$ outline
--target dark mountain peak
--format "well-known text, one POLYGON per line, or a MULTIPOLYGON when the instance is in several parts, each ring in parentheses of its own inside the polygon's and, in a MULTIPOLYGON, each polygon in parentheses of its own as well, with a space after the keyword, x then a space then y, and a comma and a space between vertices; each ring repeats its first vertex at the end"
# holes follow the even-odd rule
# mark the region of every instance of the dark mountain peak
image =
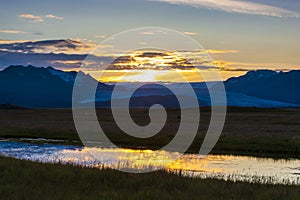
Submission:
POLYGON ((300 104, 300 95, 298 91, 300 87, 300 70, 295 70, 287 72, 278 72, 270 70, 257 70, 253 71, 250 71, 244 75, 239 77, 231 78, 226 81, 225 82, 226 91, 242 93, 247 95, 265 99, 273 100, 290 103, 300 104))
POLYGON ((10 71, 17 70, 27 67, 33 67, 30 65, 26 66, 20 65, 11 65, 2 70, 3 72, 6 71, 10 71))
POLYGON ((265 79, 271 79, 276 78, 274 79, 279 79, 283 77, 300 76, 300 70, 292 70, 287 72, 279 71, 279 72, 272 70, 253 70, 249 71, 244 75, 238 77, 234 77, 230 78, 225 82, 230 83, 234 83, 237 81, 255 81, 265 79))
POLYGON ((267 78, 279 74, 277 71, 269 70, 253 70, 249 71, 244 75, 237 77, 233 77, 228 79, 226 82, 236 82, 237 80, 241 81, 239 80, 255 80, 267 78))
POLYGON ((6 68, 2 70, 2 73, 11 73, 13 75, 17 75, 21 73, 32 73, 33 76, 33 74, 42 73, 47 73, 47 72, 46 68, 41 67, 37 67, 30 65, 26 66, 20 65, 11 65, 6 68))
POLYGON ((284 72, 286 73, 282 72, 285 74, 294 75, 300 76, 300 70, 292 70, 288 72, 284 72))
MULTIPOLYGON (((13 77, 15 78, 19 76, 24 77, 28 79, 32 78, 45 79, 58 79, 63 82, 73 86, 73 85, 78 74, 79 74, 79 77, 78 84, 82 84, 84 85, 89 84, 91 80, 92 82, 97 81, 91 76, 81 71, 78 72, 74 71, 65 71, 53 68, 54 67, 49 66, 45 68, 46 67, 37 67, 30 65, 26 66, 20 65, 11 65, 2 71, 4 75, 6 76, 2 78, 8 77, 12 78, 13 77)), ((104 88, 109 87, 105 84, 100 82, 98 83, 99 87, 104 88)), ((1 77, 1 72, 0 75, 1 77)))
POLYGON ((274 75, 275 75, 279 72, 276 71, 264 69, 260 70, 252 70, 247 72, 245 76, 261 75, 269 76, 274 75))
POLYGON ((50 70, 57 70, 51 66, 49 66, 45 68, 49 71, 50 70))
POLYGON ((56 69, 50 66, 48 67, 37 67, 30 65, 26 66, 20 65, 11 65, 0 72, 0 103, 7 103, 30 107, 71 107, 71 102, 72 92, 75 80, 78 74, 78 86, 84 88, 89 86, 94 83, 98 84, 98 89, 111 89, 106 84, 100 83, 91 76, 81 72, 71 71, 69 72, 56 69))

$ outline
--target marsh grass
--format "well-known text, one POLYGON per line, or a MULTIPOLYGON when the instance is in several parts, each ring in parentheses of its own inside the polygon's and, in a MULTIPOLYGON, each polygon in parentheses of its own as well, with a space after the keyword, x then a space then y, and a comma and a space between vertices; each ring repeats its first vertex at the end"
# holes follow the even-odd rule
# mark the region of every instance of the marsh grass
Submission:
POLYGON ((0 199, 6 200, 7 199, 173 199, 248 199, 299 199, 300 193, 300 187, 294 186, 274 185, 256 184, 236 182, 236 183, 210 179, 202 179, 185 177, 163 171, 159 171, 143 174, 129 174, 110 169, 101 169, 83 168, 70 165, 52 164, 44 164, 10 158, 0 157, 0 199))

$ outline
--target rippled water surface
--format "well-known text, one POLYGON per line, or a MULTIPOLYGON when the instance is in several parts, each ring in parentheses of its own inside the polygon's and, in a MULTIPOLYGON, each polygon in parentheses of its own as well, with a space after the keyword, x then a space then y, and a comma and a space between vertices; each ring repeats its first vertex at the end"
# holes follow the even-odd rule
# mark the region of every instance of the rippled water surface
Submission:
POLYGON ((295 159, 287 160, 282 159, 276 160, 268 158, 259 158, 243 156, 209 155, 204 158, 196 154, 186 154, 174 163, 173 158, 178 157, 177 153, 162 151, 142 150, 103 148, 92 148, 69 146, 50 144, 37 144, 8 141, 0 141, 0 154, 4 156, 8 156, 17 158, 49 163, 69 163, 82 166, 94 167, 101 168, 106 167, 110 168, 143 170, 148 169, 160 169, 160 168, 187 176, 206 178, 215 178, 227 180, 278 184, 295 184, 300 185, 300 160, 295 159), (97 159, 94 158, 95 154, 97 159))

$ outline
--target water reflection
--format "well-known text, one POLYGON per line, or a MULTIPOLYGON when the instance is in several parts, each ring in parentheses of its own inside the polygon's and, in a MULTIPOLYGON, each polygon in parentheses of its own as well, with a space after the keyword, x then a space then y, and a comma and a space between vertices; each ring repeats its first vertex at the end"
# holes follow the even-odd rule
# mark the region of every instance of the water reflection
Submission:
POLYGON ((279 160, 241 156, 209 155, 203 158, 199 155, 193 154, 186 154, 174 163, 173 158, 179 156, 175 153, 162 151, 119 149, 113 149, 87 148, 48 144, 35 144, 7 141, 0 141, 0 155, 9 156, 21 159, 26 159, 34 161, 55 163, 59 162, 64 163, 69 163, 82 166, 104 168, 104 167, 122 169, 133 168, 137 170, 154 169, 159 169, 165 166, 165 170, 181 174, 185 176, 208 178, 216 178, 226 180, 264 183, 283 184, 294 184, 300 185, 300 160, 279 160), (91 150, 93 155, 97 155, 97 160, 90 154, 91 150))

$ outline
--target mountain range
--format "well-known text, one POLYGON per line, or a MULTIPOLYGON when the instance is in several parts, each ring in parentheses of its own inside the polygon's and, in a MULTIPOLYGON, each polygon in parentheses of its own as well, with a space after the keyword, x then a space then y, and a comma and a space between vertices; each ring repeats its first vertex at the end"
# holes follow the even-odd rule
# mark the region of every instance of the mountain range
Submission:
MULTIPOLYGON (((72 93, 74 82, 78 72, 74 71, 63 71, 55 69, 51 67, 40 67, 16 65, 11 65, 0 72, 0 104, 10 104, 20 106, 38 108, 63 108, 72 106, 72 93)), ((258 107, 300 107, 300 94, 298 90, 300 87, 300 70, 295 70, 287 72, 278 72, 269 70, 248 71, 245 75, 228 79, 223 83, 226 89, 227 101, 227 106, 258 107)), ((162 83, 158 84, 149 84, 144 86, 140 83, 121 83, 121 91, 116 98, 120 100, 126 98, 130 98, 130 107, 147 107, 158 103, 170 108, 179 107, 179 104, 172 92, 165 87, 167 85, 162 83), (141 85, 141 87, 134 93, 132 97, 128 96, 127 92, 133 85, 137 86, 141 85)), ((115 85, 111 83, 107 84, 98 82, 89 75, 80 72, 80 82, 82 87, 86 87, 85 83, 92 81, 98 85, 95 96, 96 107, 110 107, 111 95, 115 85)), ((215 82, 207 83, 199 82, 201 83, 190 83, 197 96, 198 101, 201 106, 210 106, 210 96, 207 88, 212 88, 219 83, 215 82)), ((182 93, 176 95, 188 96, 191 94, 185 93, 186 84, 182 83, 169 83, 167 87, 181 88, 182 93)), ((95 99, 86 99, 82 104, 95 99)))

